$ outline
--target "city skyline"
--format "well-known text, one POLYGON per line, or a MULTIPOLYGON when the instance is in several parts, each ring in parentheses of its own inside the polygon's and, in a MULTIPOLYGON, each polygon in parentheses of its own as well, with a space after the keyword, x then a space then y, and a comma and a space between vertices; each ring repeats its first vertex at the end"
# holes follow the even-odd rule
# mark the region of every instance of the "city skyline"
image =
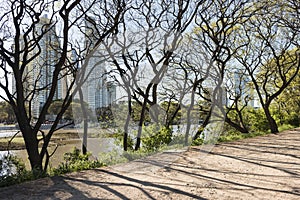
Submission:
MULTIPOLYGON (((44 37, 39 41, 39 47, 34 48, 31 54, 39 54, 36 58, 31 61, 25 69, 23 80, 25 84, 24 96, 26 96, 28 100, 27 104, 30 108, 33 119, 39 118, 39 114, 49 95, 49 91, 52 85, 52 74, 55 68, 54 66, 60 56, 56 49, 60 42, 56 32, 56 26, 51 24, 46 14, 37 25, 37 34, 42 34, 39 32, 47 30, 44 37)), ((90 109, 95 112, 97 108, 108 107, 116 100, 116 86, 112 82, 107 80, 105 65, 101 64, 97 61, 97 56, 92 56, 86 70, 91 72, 85 83, 83 85, 84 101, 88 104, 90 109)), ((58 80, 56 90, 52 101, 63 99, 66 95, 71 77, 69 76, 67 72, 62 71, 58 80)), ((67 55, 71 61, 77 54, 72 50, 67 55)), ((12 79, 12 92, 16 91, 16 84, 13 76, 12 79)), ((78 94, 76 93, 73 99, 78 98, 78 94)))

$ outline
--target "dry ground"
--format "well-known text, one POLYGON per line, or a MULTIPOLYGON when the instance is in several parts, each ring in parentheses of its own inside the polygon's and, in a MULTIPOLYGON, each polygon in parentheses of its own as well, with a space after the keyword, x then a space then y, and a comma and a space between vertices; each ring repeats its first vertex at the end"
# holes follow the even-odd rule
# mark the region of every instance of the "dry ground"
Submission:
POLYGON ((194 148, 181 152, 167 152, 136 161, 104 168, 73 173, 59 177, 46 178, 0 189, 0 199, 87 199, 203 199, 280 199, 287 200, 300 198, 300 129, 293 129, 276 135, 272 134, 265 136, 216 145, 210 153, 205 152, 205 149, 194 148))

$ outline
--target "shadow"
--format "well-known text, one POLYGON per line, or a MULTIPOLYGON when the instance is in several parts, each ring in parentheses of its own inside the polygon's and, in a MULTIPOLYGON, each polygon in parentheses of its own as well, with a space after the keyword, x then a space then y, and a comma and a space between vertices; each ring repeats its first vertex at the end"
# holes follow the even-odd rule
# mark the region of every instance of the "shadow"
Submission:
MULTIPOLYGON (((205 200, 206 199, 199 197, 201 196, 196 195, 174 188, 164 185, 151 182, 147 181, 143 181, 138 179, 132 178, 128 176, 122 175, 118 173, 117 173, 102 169, 95 169, 100 173, 104 173, 118 178, 123 179, 132 183, 137 183, 142 185, 164 190, 171 193, 175 193, 183 195, 183 196, 197 199, 201 200, 205 200)), ((132 184, 116 183, 109 183, 105 182, 105 184, 109 184, 123 186, 128 186, 137 188, 141 190, 146 194, 145 190, 144 190, 140 187, 138 187, 132 184)), ((99 186, 99 184, 98 182, 94 183, 89 181, 88 185, 89 184, 95 184, 99 186)), ((79 180, 81 181, 86 183, 86 180, 79 180)), ((147 194, 148 197, 151 197, 149 196, 151 195, 147 194)), ((77 179, 71 179, 74 181, 77 179)))
POLYGON ((91 170, 38 180, 6 188, 0 188, 0 199, 72 199, 110 199, 132 199, 133 194, 138 194, 137 199, 166 199, 173 195, 182 199, 198 199, 203 200, 208 196, 212 199, 228 199, 238 197, 245 199, 258 199, 262 193, 267 200, 278 195, 280 199, 300 199, 300 161, 299 150, 300 142, 294 139, 300 135, 300 129, 295 132, 251 138, 240 141, 218 144, 211 153, 200 148, 192 148, 187 152, 165 152, 125 164, 91 170), (208 156, 207 160, 202 159, 196 155, 199 151, 208 156), (226 161, 227 165, 221 165, 226 161))
POLYGON ((85 200, 89 199, 92 200, 96 198, 90 198, 85 195, 82 191, 76 189, 68 184, 64 179, 64 177, 56 176, 57 177, 44 178, 32 181, 26 182, 16 185, 8 186, 10 187, 0 188, 0 195, 2 200, 8 199, 12 200, 13 199, 22 199, 39 200, 43 200, 50 199, 55 200, 66 199, 66 195, 70 200, 80 199, 85 200))
MULTIPOLYGON (((236 182, 228 180, 217 178, 211 176, 207 176, 207 175, 193 173, 178 169, 172 168, 169 169, 172 170, 173 170, 181 173, 190 175, 191 176, 195 176, 197 177, 211 180, 216 181, 227 184, 237 186, 241 186, 245 187, 249 189, 258 189, 268 191, 278 192, 283 193, 291 194, 295 195, 300 196, 300 191, 288 191, 284 190, 272 189, 265 187, 259 187, 248 184, 243 184, 236 182)), ((240 190, 247 190, 247 189, 244 188, 240 190)), ((237 188, 234 188, 234 190, 237 190, 237 188)))

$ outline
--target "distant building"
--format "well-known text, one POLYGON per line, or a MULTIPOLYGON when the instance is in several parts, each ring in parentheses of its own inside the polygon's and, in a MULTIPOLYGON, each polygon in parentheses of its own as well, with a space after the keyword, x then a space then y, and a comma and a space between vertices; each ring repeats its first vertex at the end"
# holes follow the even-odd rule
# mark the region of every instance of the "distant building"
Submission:
POLYGON ((261 106, 257 95, 253 88, 250 86, 251 81, 248 76, 245 75, 244 72, 239 72, 241 71, 237 70, 234 73, 234 85, 235 95, 238 96, 238 95, 241 96, 241 97, 244 102, 246 98, 247 102, 248 100, 247 105, 254 108, 260 108, 261 106))
MULTIPOLYGON (((116 98, 116 87, 113 82, 108 80, 108 78, 106 66, 106 62, 102 60, 103 58, 102 54, 100 49, 90 55, 85 55, 89 58, 87 60, 86 73, 88 76, 86 81, 83 85, 83 91, 84 101, 88 103, 90 109, 94 112, 100 108, 106 108, 110 106, 115 102, 116 98)), ((93 18, 90 17, 86 22, 86 44, 87 48, 93 48, 93 42, 97 39, 96 33, 93 29, 93 18)))
MULTIPOLYGON (((35 47, 30 53, 29 56, 33 56, 37 55, 26 67, 23 75, 24 95, 28 97, 28 106, 30 105, 33 118, 38 118, 39 114, 47 99, 52 85, 52 75, 54 71, 55 67, 55 63, 57 63, 59 56, 59 39, 57 36, 55 26, 52 25, 47 17, 48 16, 44 16, 36 26, 37 35, 44 34, 44 35, 39 42, 39 47, 35 47)), ((62 79, 59 79, 57 83, 55 94, 52 100, 61 99, 62 97, 62 79)), ((12 91, 16 91, 16 85, 14 77, 12 83, 12 91)))
MULTIPOLYGON (((26 66, 23 79, 24 91, 24 96, 28 96, 28 100, 27 104, 31 109, 31 114, 34 118, 38 118, 42 108, 49 96, 49 94, 52 84, 52 75, 59 57, 59 49, 60 42, 56 32, 55 26, 50 23, 49 19, 45 15, 36 26, 37 34, 41 34, 41 32, 47 30, 45 34, 39 42, 39 48, 33 49, 29 56, 32 56, 38 53, 38 56, 35 58, 26 66)), ((88 103, 90 109, 94 112, 99 108, 106 108, 111 106, 116 100, 116 86, 113 82, 108 80, 105 62, 99 62, 100 51, 97 52, 88 59, 88 64, 86 69, 86 73, 90 73, 82 87, 84 99, 83 100, 88 103)), ((65 97, 72 81, 73 81, 73 77, 69 76, 60 76, 57 85, 53 100, 61 99, 65 97)), ((75 60, 78 55, 74 49, 73 51, 68 52, 68 57, 75 60)), ((12 84, 12 91, 16 91, 16 84, 13 77, 12 84)), ((78 94, 75 94, 74 99, 79 98, 78 94)), ((94 37, 89 37, 88 40, 91 41, 94 37)), ((60 74, 64 74, 63 70, 60 74)))

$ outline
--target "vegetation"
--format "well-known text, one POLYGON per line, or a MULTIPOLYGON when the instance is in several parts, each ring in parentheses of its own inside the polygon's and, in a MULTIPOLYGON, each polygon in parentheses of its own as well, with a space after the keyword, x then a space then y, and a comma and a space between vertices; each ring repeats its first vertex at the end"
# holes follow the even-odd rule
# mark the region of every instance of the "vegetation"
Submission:
POLYGON ((81 152, 79 149, 75 148, 70 152, 68 152, 64 154, 64 162, 60 164, 57 168, 50 170, 50 174, 54 175, 58 175, 70 172, 78 171, 95 168, 104 166, 104 164, 97 160, 96 159, 94 160, 91 159, 91 153, 81 154, 81 152))
POLYGON ((16 118, 13 110, 11 106, 6 102, 1 101, 0 104, 0 122, 7 124, 15 124, 16 122, 16 118))
POLYGON ((9 154, 0 158, 0 173, 1 171, 0 178, 0 187, 2 187, 27 181, 35 179, 43 176, 43 174, 37 175, 39 176, 35 175, 30 171, 26 170, 25 165, 20 159, 15 156, 9 154))
MULTIPOLYGON (((0 87, 1 91, 0 96, 0 121, 10 123, 17 122, 24 141, 33 176, 43 175, 47 172, 50 158, 49 146, 62 119, 68 119, 84 125, 82 156, 78 149, 65 156, 66 162, 55 173, 65 172, 101 166, 102 162, 89 160, 90 156, 87 152, 88 122, 99 120, 103 128, 119 129, 125 158, 129 160, 151 152, 155 152, 167 145, 181 143, 187 145, 192 138, 195 144, 205 144, 212 141, 204 138, 205 131, 216 123, 225 122, 224 132, 219 141, 235 140, 271 132, 276 134, 283 128, 291 128, 300 124, 299 82, 300 60, 299 56, 300 38, 299 4, 297 0, 280 1, 221 0, 209 1, 174 0, 169 1, 124 0, 68 1, 45 0, 29 1, 14 0, 5 2, 0 8, 0 87), (83 101, 84 92, 81 88, 91 74, 95 74, 94 67, 104 63, 112 67, 104 73, 116 81, 125 93, 125 101, 114 107, 96 109, 97 120, 92 119, 90 110, 87 103, 83 101), (49 114, 53 116, 51 128, 45 132, 41 127, 49 114), (185 132, 179 135, 173 134, 172 125, 186 125, 185 132), (41 99, 43 93, 45 98, 38 105, 38 112, 33 112, 36 101, 41 99), (63 97, 57 97, 60 84, 64 85, 63 97), (201 125, 191 137, 192 125, 201 125), (91 63, 92 57, 97 58, 97 64, 91 63), (79 93, 79 100, 72 100, 79 93), (11 87, 11 76, 13 80, 13 91, 11 87), (42 73, 47 68, 47 74, 42 73)), ((211 135, 217 134, 212 130, 211 135)))

